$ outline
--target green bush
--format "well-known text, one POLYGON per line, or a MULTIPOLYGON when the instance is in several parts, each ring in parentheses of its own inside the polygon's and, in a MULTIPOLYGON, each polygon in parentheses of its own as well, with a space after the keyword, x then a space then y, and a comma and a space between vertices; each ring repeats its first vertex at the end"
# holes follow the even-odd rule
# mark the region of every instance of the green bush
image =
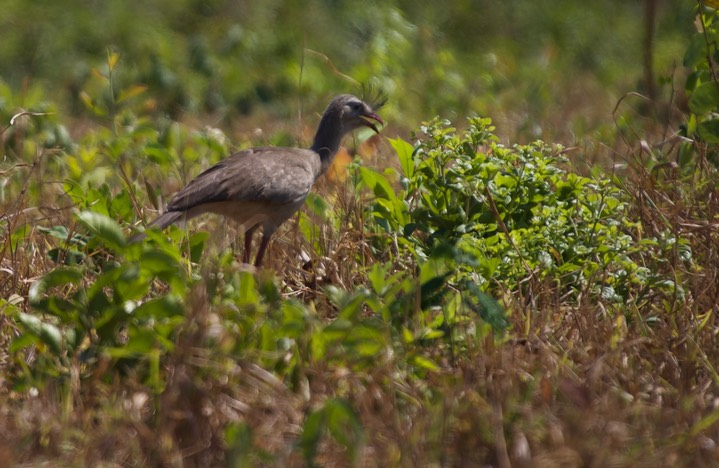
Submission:
MULTIPOLYGON (((558 296, 568 294, 576 298, 581 292, 599 296, 617 304, 635 303, 657 288, 673 290, 674 285, 662 280, 643 263, 647 258, 661 259, 677 240, 668 235, 660 239, 644 238, 641 225, 629 218, 628 196, 604 176, 585 177, 566 170, 562 146, 551 146, 541 142, 506 147, 498 142, 489 119, 471 118, 467 129, 460 134, 446 121, 435 120, 423 126, 415 146, 399 139, 392 142, 400 158, 399 189, 396 193, 384 175, 362 168, 363 182, 373 189, 376 200, 371 207, 372 220, 391 234, 391 239, 376 248, 390 253, 396 244, 399 256, 409 256, 420 264, 443 259, 446 271, 452 271, 448 282, 463 290, 516 291, 536 281, 555 285, 558 296)), ((683 246, 683 260, 689 260, 691 252, 683 246)))

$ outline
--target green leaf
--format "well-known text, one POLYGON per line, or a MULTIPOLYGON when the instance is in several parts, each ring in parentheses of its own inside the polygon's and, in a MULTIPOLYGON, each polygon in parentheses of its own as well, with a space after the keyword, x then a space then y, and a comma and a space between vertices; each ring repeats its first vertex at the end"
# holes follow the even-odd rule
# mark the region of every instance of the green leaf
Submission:
POLYGON ((253 452, 255 448, 253 441, 253 437, 252 430, 248 423, 242 422, 234 422, 227 425, 224 431, 225 441, 228 449, 226 455, 226 462, 230 462, 225 466, 240 467, 249 467, 254 466, 258 463, 253 463, 253 452))
POLYGON ((80 270, 76 268, 66 267, 62 267, 51 271, 33 284, 30 289, 28 295, 31 302, 40 301, 42 294, 50 288, 58 286, 63 286, 69 284, 77 284, 82 278, 82 274, 80 270))
POLYGON ((330 301, 334 304, 339 308, 343 308, 346 302, 348 301, 349 293, 345 290, 333 285, 329 285, 324 288, 326 294, 330 301))
POLYGON ((719 143, 719 119, 712 119, 704 121, 699 124, 698 131, 699 136, 707 143, 711 144, 715 144, 719 143))
POLYGON ((398 137, 395 139, 389 139, 390 144, 397 154, 400 162, 400 167, 402 168, 403 174, 406 178, 414 178, 415 166, 413 155, 414 157, 415 148, 409 143, 398 137))
POLYGON ((497 174, 494 179, 494 181, 497 187, 504 187, 510 189, 516 188, 518 182, 516 178, 510 175, 497 174))
POLYGON ((31 224, 23 224, 18 228, 14 231, 10 237, 10 248, 13 252, 17 250, 20 245, 22 241, 26 240, 29 236, 32 229, 31 224))
POLYGON ((712 81, 699 84, 692 94, 688 102, 691 112, 698 115, 703 115, 715 109, 719 106, 719 84, 712 81))
POLYGON ((183 270, 174 256, 164 250, 154 249, 143 252, 140 258, 139 264, 141 268, 154 275, 160 274, 164 272, 179 272, 183 270))
POLYGON ((199 263, 203 253, 205 246, 205 244, 211 233, 204 231, 198 231, 191 236, 189 240, 190 248, 190 260, 195 263, 199 263))
POLYGON ((56 354, 62 353, 62 334, 58 328, 51 324, 44 322, 39 318, 33 315, 20 312, 17 316, 18 322, 22 324, 26 330, 36 336, 41 342, 45 344, 56 354))
POLYGON ((310 192, 306 200, 305 205, 311 212, 318 216, 323 220, 326 220, 331 212, 331 207, 328 203, 323 197, 319 195, 314 192, 310 192))
POLYGON ((719 410, 715 409, 708 414, 702 418, 692 426, 689 432, 694 437, 704 432, 709 431, 716 425, 719 420, 719 410))
POLYGON ((439 370, 439 366, 435 362, 430 359, 420 355, 416 355, 411 359, 414 364, 418 367, 433 372, 439 370))
POLYGON ((383 331, 379 326, 373 326, 377 321, 366 321, 363 324, 354 326, 350 331, 345 341, 346 345, 351 347, 351 349, 361 357, 368 357, 372 358, 376 356, 390 345, 386 340, 386 336, 383 331))
POLYGON ((307 417, 303 426, 303 430, 298 442, 299 447, 301 448, 308 466, 314 466, 314 460, 319 443, 326 426, 327 415, 323 407, 321 409, 314 411, 307 417))
POLYGON ((126 240, 122 230, 118 224, 112 219, 105 215, 91 211, 82 211, 77 214, 79 221, 83 224, 95 235, 113 247, 120 248, 126 246, 126 240))
POLYGON ((150 329, 139 329, 133 331, 127 343, 121 347, 111 347, 105 348, 105 352, 111 357, 116 358, 131 358, 148 357, 157 345, 156 333, 150 329))
POLYGON ((509 324, 504 310, 498 301, 481 290, 476 286, 472 286, 469 291, 474 297, 478 303, 479 307, 474 306, 473 300, 468 301, 470 308, 476 311, 484 321, 491 325, 495 331, 505 330, 509 324))
POLYGON ((47 256, 56 263, 61 263, 67 265, 77 265, 81 263, 87 257, 84 253, 74 249, 53 248, 55 249, 51 249, 47 252, 47 256))
POLYGON ((363 442, 364 436, 362 427, 358 416, 349 403, 342 399, 330 399, 325 404, 324 412, 327 411, 327 427, 333 438, 348 450, 350 457, 350 461, 354 461, 363 442))
POLYGON ((137 356, 149 356, 156 347, 158 342, 154 330, 147 328, 133 330, 129 339, 124 348, 129 352, 137 356))
POLYGON ((240 273, 238 293, 236 297, 236 301, 239 306, 249 306, 258 304, 259 300, 259 295, 257 291, 255 278, 253 274, 245 271, 240 273))
POLYGON ((109 213, 114 217, 122 220, 131 221, 134 216, 134 209, 130 195, 130 193, 126 190, 122 190, 117 196, 113 197, 109 203, 109 213))
POLYGON ((299 441, 299 445, 302 449, 308 466, 314 466, 314 460, 320 440, 325 432, 329 432, 333 439, 346 448, 350 458, 349 462, 354 462, 363 443, 364 433, 358 415, 348 403, 341 399, 330 399, 325 401, 323 407, 311 413, 305 421, 302 434, 299 441))
POLYGON ((447 280, 451 273, 446 273, 432 278, 422 283, 420 290, 421 299, 421 303, 420 305, 423 310, 433 306, 440 305, 446 294, 450 291, 446 284, 447 280))
POLYGON ((42 226, 38 226, 35 228, 39 231, 49 235, 56 238, 63 240, 67 240, 69 236, 69 232, 65 226, 58 225, 60 226, 53 226, 49 228, 42 226))
POLYGON ((287 337, 301 339, 304 335, 310 331, 310 315, 304 303, 290 299, 283 302, 281 308, 281 315, 282 319, 281 326, 277 333, 287 337))
POLYGON ((61 322, 68 324, 73 324, 77 322, 77 317, 82 313, 83 308, 75 302, 67 300, 61 297, 53 295, 50 295, 49 297, 34 301, 32 301, 32 307, 37 311, 54 316, 60 319, 61 322))
POLYGON ((147 86, 145 85, 136 84, 126 89, 122 90, 117 98, 117 103, 119 104, 123 102, 139 95, 143 93, 147 90, 147 86))
POLYGON ((14 353, 30 346, 38 344, 40 341, 36 335, 32 333, 23 333, 18 336, 12 340, 8 349, 9 353, 14 353))
POLYGON ((374 263, 367 274, 367 277, 374 292, 379 295, 383 294, 389 286, 387 283, 386 279, 388 272, 392 267, 392 263, 374 263))
POLYGON ((693 35, 687 48, 683 60, 683 64, 685 67, 690 69, 695 67, 700 62, 706 60, 707 54, 707 44, 705 36, 701 33, 693 35))
POLYGON ((145 302, 131 312, 138 318, 150 318, 156 320, 179 315, 183 315, 185 311, 182 301, 177 297, 173 295, 165 295, 145 302))
POLYGON ((375 196, 389 200, 392 200, 396 198, 395 192, 385 177, 377 172, 365 167, 359 167, 360 174, 363 181, 366 186, 373 190, 375 196))

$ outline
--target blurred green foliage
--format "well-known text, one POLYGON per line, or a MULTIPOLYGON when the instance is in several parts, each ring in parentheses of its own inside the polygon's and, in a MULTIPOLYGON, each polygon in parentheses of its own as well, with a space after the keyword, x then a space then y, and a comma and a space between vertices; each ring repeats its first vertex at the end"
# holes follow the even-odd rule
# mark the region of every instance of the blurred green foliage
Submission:
POLYGON ((715 164, 719 164, 719 120, 717 112, 719 108, 719 79, 717 73, 716 61, 719 56, 719 13, 715 9, 705 8, 698 17, 699 30, 695 32, 685 53, 683 63, 691 72, 686 80, 685 90, 688 97, 688 106, 690 113, 686 122, 682 129, 682 135, 688 138, 682 145, 679 161, 685 174, 691 172, 696 154, 700 157, 707 157, 715 164))
MULTIPOLYGON (((641 78, 643 17, 641 2, 612 1, 580 3, 571 0, 513 1, 473 0, 446 2, 369 1, 360 3, 325 0, 256 2, 220 0, 85 1, 81 0, 39 1, 5 0, 2 5, 0 56, 0 77, 15 90, 36 86, 64 94, 61 104, 75 114, 86 111, 80 94, 94 80, 93 70, 105 63, 108 50, 119 55, 124 68, 114 85, 118 90, 132 84, 147 85, 157 111, 175 116, 185 112, 206 112, 228 117, 251 112, 261 105, 286 116, 294 109, 298 95, 314 101, 341 90, 351 90, 355 87, 343 74, 363 83, 373 82, 391 95, 389 119, 413 129, 426 115, 462 116, 477 112, 496 116, 501 111, 509 114, 521 132, 536 136, 542 127, 561 126, 563 131, 585 131, 591 116, 573 115, 565 123, 548 119, 563 104, 565 114, 586 97, 576 93, 579 88, 605 88, 611 100, 636 87, 641 78)), ((661 77, 671 75, 674 60, 684 49, 693 10, 693 2, 680 2, 672 8, 660 8, 654 57, 661 77)), ((607 99, 600 92, 592 99, 607 99)), ((0 110, 9 103, 0 101, 0 110)), ((32 102, 20 103, 27 108, 32 102)))

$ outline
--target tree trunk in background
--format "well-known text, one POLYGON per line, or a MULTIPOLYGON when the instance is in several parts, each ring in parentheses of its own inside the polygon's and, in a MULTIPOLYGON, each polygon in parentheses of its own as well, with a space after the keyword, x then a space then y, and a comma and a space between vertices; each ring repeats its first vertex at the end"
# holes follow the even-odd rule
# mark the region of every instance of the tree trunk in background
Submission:
POLYGON ((653 102, 656 97, 656 84, 654 75, 653 50, 654 44, 655 22, 657 6, 657 0, 644 0, 645 12, 644 19, 645 31, 643 49, 644 77, 644 83, 646 96, 653 102))

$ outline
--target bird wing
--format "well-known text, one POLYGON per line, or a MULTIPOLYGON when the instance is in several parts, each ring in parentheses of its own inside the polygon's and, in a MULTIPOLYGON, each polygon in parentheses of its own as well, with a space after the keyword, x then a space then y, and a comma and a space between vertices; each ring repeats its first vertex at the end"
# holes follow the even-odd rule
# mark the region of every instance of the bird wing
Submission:
POLYGON ((235 154, 204 171, 176 194, 168 205, 166 211, 185 211, 204 204, 220 202, 265 202, 273 204, 297 203, 305 198, 311 189, 320 170, 319 155, 313 151, 304 149, 267 147, 250 149, 235 154))

